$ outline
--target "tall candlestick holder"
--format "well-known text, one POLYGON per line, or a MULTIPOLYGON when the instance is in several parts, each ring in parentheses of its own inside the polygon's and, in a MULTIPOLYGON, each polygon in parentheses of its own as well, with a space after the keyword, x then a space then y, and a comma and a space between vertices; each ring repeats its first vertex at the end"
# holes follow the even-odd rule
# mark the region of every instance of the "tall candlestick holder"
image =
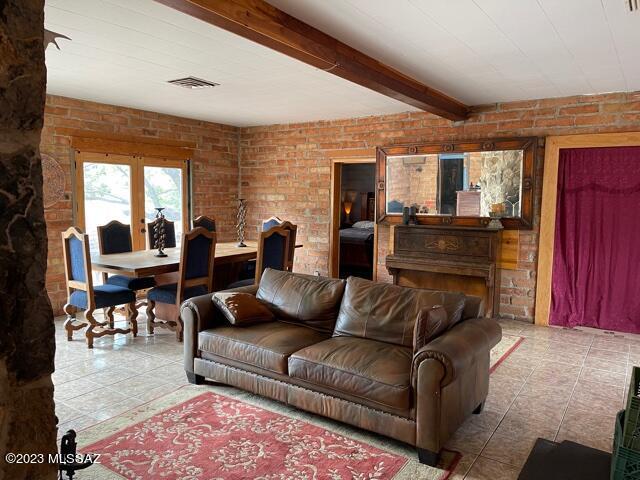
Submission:
POLYGON ((158 250, 155 256, 158 257, 167 257, 167 254, 163 251, 165 247, 166 243, 165 220, 165 216, 163 213, 164 207, 156 207, 157 212, 155 217, 153 237, 155 246, 158 250))
POLYGON ((237 220, 236 228, 238 241, 237 247, 246 247, 245 242, 244 244, 245 234, 246 219, 247 209, 246 199, 238 199, 238 203, 237 220))

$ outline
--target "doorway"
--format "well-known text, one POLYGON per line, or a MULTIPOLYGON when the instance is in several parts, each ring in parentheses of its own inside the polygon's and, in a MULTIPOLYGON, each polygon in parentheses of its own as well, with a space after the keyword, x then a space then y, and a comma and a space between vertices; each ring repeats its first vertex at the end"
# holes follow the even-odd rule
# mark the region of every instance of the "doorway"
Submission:
POLYGON ((331 219, 330 252, 330 276, 340 278, 352 276, 375 280, 377 271, 377 226, 375 220, 375 159, 368 158, 364 159, 346 159, 334 160, 332 164, 331 219))
POLYGON ((177 246, 183 233, 188 228, 189 210, 188 175, 188 160, 174 160, 158 158, 84 152, 79 152, 76 157, 76 185, 75 192, 76 222, 83 231, 89 235, 91 252, 98 252, 97 227, 106 224, 113 219, 131 225, 133 250, 141 250, 147 247, 146 224, 154 220, 156 212, 155 207, 163 207, 167 220, 174 222, 177 246))
POLYGON ((625 173, 637 168, 640 155, 637 148, 623 148, 640 146, 640 132, 613 134, 573 135, 546 138, 545 154, 535 316, 536 324, 545 325, 551 324, 568 326, 583 325, 620 331, 637 330, 640 307, 636 302, 637 292, 629 293, 629 289, 638 288, 638 276, 634 270, 632 257, 637 255, 637 248, 623 244, 638 234, 624 232, 621 228, 634 229, 637 223, 628 221, 637 209, 633 207, 632 192, 636 194, 640 187, 634 177, 625 173), (627 166, 622 173, 607 165, 623 166, 624 161, 627 166), (625 298, 616 302, 617 296, 625 298))

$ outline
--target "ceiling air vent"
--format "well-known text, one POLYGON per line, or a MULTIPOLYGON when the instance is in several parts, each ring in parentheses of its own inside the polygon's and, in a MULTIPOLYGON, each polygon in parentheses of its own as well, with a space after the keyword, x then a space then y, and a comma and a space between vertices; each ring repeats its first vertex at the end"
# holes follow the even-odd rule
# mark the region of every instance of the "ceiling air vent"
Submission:
POLYGON ((212 88, 219 85, 218 83, 212 82, 195 77, 190 76, 183 78, 167 81, 170 83, 184 88, 193 89, 212 88))
POLYGON ((640 0, 625 0, 630 12, 636 12, 640 10, 640 0))

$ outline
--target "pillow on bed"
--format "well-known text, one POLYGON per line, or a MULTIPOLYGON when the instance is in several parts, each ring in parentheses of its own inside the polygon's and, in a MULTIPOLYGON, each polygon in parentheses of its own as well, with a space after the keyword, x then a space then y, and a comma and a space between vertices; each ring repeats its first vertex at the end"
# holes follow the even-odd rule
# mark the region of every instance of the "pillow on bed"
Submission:
POLYGON ((372 221, 357 221, 359 222, 355 222, 352 226, 352 228, 369 229, 369 228, 373 229, 374 227, 374 222, 372 221))

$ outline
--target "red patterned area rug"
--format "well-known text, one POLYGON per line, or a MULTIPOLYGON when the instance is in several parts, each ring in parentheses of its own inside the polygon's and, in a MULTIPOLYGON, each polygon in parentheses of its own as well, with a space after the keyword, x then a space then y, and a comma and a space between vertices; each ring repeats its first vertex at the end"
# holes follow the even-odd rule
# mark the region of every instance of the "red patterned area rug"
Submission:
MULTIPOLYGON (((292 408, 285 405, 228 387, 210 386, 187 386, 84 430, 78 435, 81 451, 101 454, 98 464, 78 473, 77 480, 137 479, 192 480, 247 479, 280 480, 290 479, 303 480, 321 479, 338 480, 392 479, 397 480, 448 480, 459 462, 466 463, 458 452, 444 450, 438 469, 419 464, 415 449, 399 442, 292 408)), ((492 371, 523 342, 521 337, 504 335, 503 340, 491 353, 492 371)))
POLYGON ((187 386, 128 412, 83 430, 79 435, 82 451, 101 454, 98 464, 78 474, 77 479, 163 479, 172 480, 265 479, 329 480, 402 479, 446 480, 460 459, 458 452, 444 451, 440 469, 418 464, 415 450, 400 443, 312 415, 246 393, 236 393, 242 400, 214 392, 219 390, 232 391, 224 388, 187 386))

